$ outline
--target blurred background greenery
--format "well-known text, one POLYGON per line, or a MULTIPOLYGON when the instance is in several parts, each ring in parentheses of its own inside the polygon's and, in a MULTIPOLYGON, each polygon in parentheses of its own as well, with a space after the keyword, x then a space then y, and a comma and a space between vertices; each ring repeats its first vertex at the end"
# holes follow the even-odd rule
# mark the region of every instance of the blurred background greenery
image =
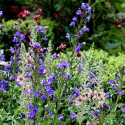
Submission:
MULTIPOLYGON (((1 0, 0 3, 0 10, 2 10, 4 14, 3 18, 1 18, 0 22, 5 25, 6 28, 3 31, 0 36, 0 45, 1 49, 4 48, 5 55, 7 55, 9 48, 12 43, 13 35, 16 29, 14 23, 18 19, 17 14, 21 11, 23 11, 22 7, 23 5, 27 9, 33 13, 38 9, 36 8, 41 8, 43 12, 42 13, 42 17, 40 18, 41 24, 41 25, 46 26, 48 24, 49 28, 47 32, 48 41, 51 40, 55 49, 54 50, 55 52, 59 52, 56 49, 62 43, 66 44, 68 49, 66 50, 70 51, 69 43, 66 37, 65 36, 67 32, 71 34, 72 39, 74 38, 73 35, 73 30, 69 25, 73 17, 77 14, 74 13, 81 7, 81 3, 89 3, 92 9, 91 21, 89 23, 85 23, 90 29, 90 33, 84 33, 80 39, 79 41, 80 43, 85 42, 88 44, 83 49, 88 50, 93 42, 95 43, 95 48, 99 49, 103 49, 105 51, 109 52, 109 54, 118 54, 118 52, 125 52, 125 20, 125 0, 1 0), (11 10, 11 6, 19 6, 19 8, 14 10, 19 11, 14 13, 11 10)), ((25 22, 32 22, 32 20, 26 20, 25 19, 21 20, 22 23, 20 32, 28 32, 25 26, 25 22)), ((43 46, 47 46, 47 42, 41 45, 43 46)), ((30 26, 33 27, 34 23, 30 26)))

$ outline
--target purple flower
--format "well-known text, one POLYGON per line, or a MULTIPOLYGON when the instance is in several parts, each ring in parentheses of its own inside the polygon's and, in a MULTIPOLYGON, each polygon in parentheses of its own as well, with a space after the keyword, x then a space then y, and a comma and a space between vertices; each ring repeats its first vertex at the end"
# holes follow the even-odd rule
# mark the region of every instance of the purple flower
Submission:
POLYGON ((82 71, 82 68, 81 67, 77 68, 80 70, 78 71, 82 71))
POLYGON ((91 72, 90 71, 90 76, 93 77, 95 76, 95 74, 91 72))
POLYGON ((39 49, 40 48, 40 44, 36 43, 37 44, 33 44, 32 47, 35 49, 39 49))
POLYGON ((52 116, 53 114, 51 110, 48 110, 48 114, 52 116))
POLYGON ((41 100, 44 101, 45 101, 47 96, 46 97, 46 93, 45 95, 41 96, 41 100))
POLYGON ((3 23, 1 26, 2 30, 4 27, 3 23))
POLYGON ((82 31, 89 32, 89 28, 85 26, 81 29, 84 30, 82 31))
POLYGON ((81 48, 81 44, 77 44, 79 45, 77 46, 75 51, 78 52, 79 52, 82 47, 81 48))
POLYGON ((47 39, 45 35, 44 37, 44 41, 47 41, 47 39))
POLYGON ((22 35, 17 31, 16 32, 14 35, 14 37, 22 35))
POLYGON ((78 18, 74 16, 72 19, 74 21, 78 20, 76 19, 78 18))
POLYGON ((19 40, 15 37, 14 38, 12 41, 13 42, 18 43, 19 40))
POLYGON ((79 9, 78 11, 77 9, 76 15, 81 15, 82 13, 83 12, 79 9))
POLYGON ((87 4, 83 3, 82 2, 81 9, 83 9, 87 6, 85 5, 87 4))
POLYGON ((91 15, 91 7, 89 7, 88 10, 88 14, 91 15))
POLYGON ((63 67, 69 67, 69 63, 65 61, 64 60, 61 64, 60 62, 60 66, 63 67))
POLYGON ((125 113, 125 108, 120 109, 123 110, 121 111, 125 113))
POLYGON ((81 36, 83 34, 82 30, 80 30, 79 33, 81 36))
POLYGON ((36 91, 33 89, 31 89, 30 92, 32 94, 36 91))
POLYGON ((83 42, 82 45, 85 46, 86 44, 86 42, 83 42))
POLYGON ((68 33, 66 33, 66 37, 69 38, 70 38, 70 34, 68 33))
POLYGON ((105 96, 105 98, 109 98, 110 96, 110 94, 108 92, 105 96))
POLYGON ((22 113, 20 117, 20 119, 21 119, 25 118, 25 114, 22 113))
POLYGON ((59 120, 64 120, 64 119, 62 114, 58 114, 58 117, 62 119, 59 120))
POLYGON ((68 97, 71 101, 73 98, 73 96, 72 95, 68 95, 68 97))
POLYGON ((37 93, 33 96, 38 97, 39 97, 41 92, 36 92, 37 93))
POLYGON ((38 68, 38 71, 39 73, 43 73, 45 69, 45 66, 41 65, 40 68, 39 70, 38 68))
POLYGON ((74 87, 75 97, 78 97, 79 95, 79 90, 75 88, 74 87))
POLYGON ((25 35, 23 34, 20 35, 20 36, 23 41, 25 39, 25 35))
POLYGON ((70 117, 71 119, 75 119, 76 118, 76 114, 72 113, 71 112, 70 117))
POLYGON ((11 47, 10 47, 9 51, 12 53, 15 53, 15 49, 11 47))
POLYGON ((36 113, 35 112, 31 112, 28 116, 28 118, 29 120, 35 117, 36 113))
POLYGON ((84 57, 87 58, 86 54, 84 54, 84 57))
POLYGON ((4 16, 3 15, 3 12, 1 10, 0 12, 0 17, 4 16))
POLYGON ((86 87, 87 88, 91 88, 93 86, 91 84, 86 87))
POLYGON ((118 95, 122 95, 123 93, 123 91, 122 90, 118 90, 117 93, 118 95))
POLYGON ((53 55, 53 60, 57 59, 56 58, 56 54, 53 55))
POLYGON ((46 92, 50 95, 53 95, 54 91, 50 89, 46 92))
POLYGON ((90 17, 86 17, 87 22, 90 22, 90 17))
POLYGON ((70 26, 75 26, 75 22, 74 21, 70 23, 70 26))
POLYGON ((117 88, 115 84, 112 84, 112 88, 115 89, 117 88))
POLYGON ((29 103, 28 107, 30 111, 33 111, 34 108, 32 104, 31 106, 29 103))
POLYGON ((110 79, 109 82, 110 84, 115 83, 113 79, 110 79))
POLYGON ((97 78, 94 78, 89 81, 93 82, 96 82, 97 78))
POLYGON ((98 110, 94 110, 92 114, 94 114, 95 115, 100 113, 100 111, 98 110))

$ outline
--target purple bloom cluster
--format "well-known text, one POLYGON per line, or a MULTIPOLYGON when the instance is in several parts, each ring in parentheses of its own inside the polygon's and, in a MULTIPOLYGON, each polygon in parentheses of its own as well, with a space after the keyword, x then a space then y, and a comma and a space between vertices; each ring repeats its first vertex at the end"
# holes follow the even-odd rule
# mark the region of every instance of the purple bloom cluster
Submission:
POLYGON ((89 81, 93 82, 96 82, 97 78, 93 78, 89 81))
POLYGON ((90 72, 90 76, 93 77, 95 77, 95 74, 92 72, 90 72))
POLYGON ((82 47, 81 48, 81 44, 77 44, 79 45, 77 46, 75 51, 78 52, 79 52, 82 47))
POLYGON ((39 73, 43 73, 45 69, 45 65, 44 67, 42 64, 38 70, 39 73))
POLYGON ((38 108, 39 107, 35 106, 35 109, 33 105, 29 104, 28 107, 30 111, 32 111, 28 116, 28 118, 29 120, 35 117, 38 110, 38 108))
POLYGON ((99 110, 95 110, 91 113, 95 115, 100 114, 100 111, 99 110))
POLYGON ((78 97, 79 95, 79 90, 75 88, 74 90, 75 94, 75 97, 78 97))
POLYGON ((32 47, 35 49, 39 49, 41 47, 40 44, 36 43, 37 44, 33 44, 32 47))
POLYGON ((69 67, 69 63, 65 61, 64 61, 61 63, 56 65, 56 67, 67 67, 68 68, 69 67))
POLYGON ((2 82, 0 82, 1 91, 3 91, 3 92, 8 90, 9 85, 7 81, 6 81, 4 78, 2 82))

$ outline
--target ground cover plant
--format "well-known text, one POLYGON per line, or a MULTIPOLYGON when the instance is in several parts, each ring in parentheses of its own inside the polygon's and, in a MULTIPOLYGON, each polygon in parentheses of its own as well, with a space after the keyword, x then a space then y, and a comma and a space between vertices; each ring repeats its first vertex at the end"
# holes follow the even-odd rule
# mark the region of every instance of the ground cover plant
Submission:
MULTIPOLYGON (((121 54, 117 58, 110 56, 106 52, 102 51, 98 51, 93 48, 94 43, 88 52, 79 50, 84 48, 87 42, 80 42, 79 39, 82 36, 83 32, 89 32, 89 28, 83 22, 90 22, 91 9, 90 5, 86 3, 82 3, 80 8, 76 12, 76 16, 73 17, 70 25, 74 30, 74 37, 71 38, 70 34, 66 32, 66 37, 69 42, 72 51, 63 53, 63 51, 67 46, 62 43, 57 49, 57 53, 52 53, 53 47, 52 42, 47 39, 45 31, 48 27, 42 26, 38 23, 32 28, 32 32, 30 34, 29 40, 26 44, 25 34, 18 31, 14 33, 13 43, 15 43, 15 47, 10 47, 9 51, 12 53, 11 60, 0 72, 0 114, 0 124, 7 125, 19 125, 17 124, 26 125, 56 125, 60 124, 64 125, 68 125, 72 124, 79 125, 124 125, 125 121, 125 106, 124 102, 125 98, 125 81, 124 77, 125 73, 125 69, 124 62, 125 56, 121 54), (43 43, 48 41, 48 47, 42 47, 43 43)), ((1 54, 0 59, 4 61, 6 59, 1 54)), ((36 22, 40 16, 34 15, 36 22)), ((20 15, 29 14, 27 10, 26 12, 20 15)), ((4 14, 0 11, 0 17, 4 14)), ((1 25, 1 29, 3 29, 5 25, 1 25)), ((40 8, 37 12, 41 12, 40 8)))

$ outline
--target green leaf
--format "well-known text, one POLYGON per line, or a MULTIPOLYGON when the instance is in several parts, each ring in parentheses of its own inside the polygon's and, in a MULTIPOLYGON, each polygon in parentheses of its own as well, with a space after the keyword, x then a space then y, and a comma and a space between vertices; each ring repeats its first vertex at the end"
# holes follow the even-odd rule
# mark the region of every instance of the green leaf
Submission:
POLYGON ((44 125, 48 125, 50 124, 46 121, 44 121, 44 125))

